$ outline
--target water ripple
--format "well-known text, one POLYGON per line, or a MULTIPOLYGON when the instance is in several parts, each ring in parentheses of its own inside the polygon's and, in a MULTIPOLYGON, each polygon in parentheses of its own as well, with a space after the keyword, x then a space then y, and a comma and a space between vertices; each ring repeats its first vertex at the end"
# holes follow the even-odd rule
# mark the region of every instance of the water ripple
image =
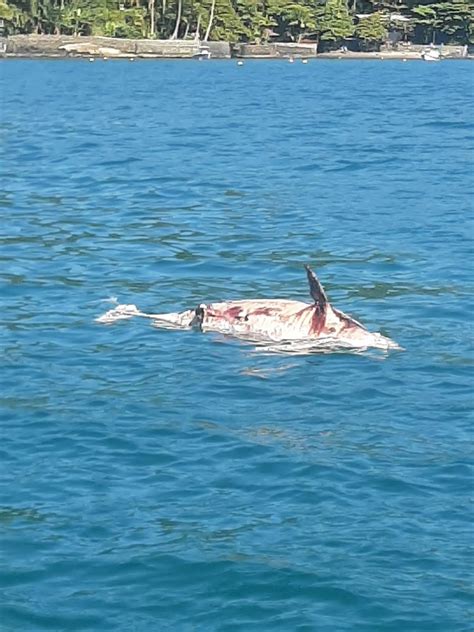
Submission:
POLYGON ((0 524, 2 528, 2 626, 7 630, 260 630, 470 631, 472 533, 472 274, 473 124, 469 106, 470 65, 459 61, 434 65, 388 62, 246 63, 243 69, 227 62, 97 63, 8 60, 0 65, 2 88, 0 226, 2 315, 0 524), (401 343, 406 352, 385 357, 346 354, 285 356, 252 352, 254 347, 192 332, 160 332, 137 320, 101 328, 93 319, 108 308, 106 301, 135 304, 147 312, 181 309, 206 301, 262 297, 308 299, 302 264, 313 263, 336 305, 401 343))

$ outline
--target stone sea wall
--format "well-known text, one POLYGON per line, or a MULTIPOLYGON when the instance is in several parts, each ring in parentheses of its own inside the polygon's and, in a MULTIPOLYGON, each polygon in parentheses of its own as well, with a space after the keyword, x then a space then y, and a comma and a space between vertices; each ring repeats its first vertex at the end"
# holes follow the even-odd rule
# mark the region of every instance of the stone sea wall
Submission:
POLYGON ((207 48, 213 58, 227 58, 231 56, 230 45, 225 42, 209 42, 203 43, 192 40, 153 40, 145 39, 139 40, 99 37, 78 37, 62 35, 15 35, 4 39, 0 44, 0 48, 5 55, 20 56, 66 57, 83 56, 118 58, 123 57, 162 58, 190 58, 198 56, 207 48))
POLYGON ((311 44, 284 43, 278 42, 279 43, 259 44, 235 44, 232 49, 233 56, 245 58, 273 58, 290 57, 294 56, 299 57, 315 57, 317 53, 317 43, 311 44))
MULTIPOLYGON (((381 47, 381 52, 397 52, 401 54, 405 53, 409 53, 421 55, 424 52, 430 49, 430 45, 423 45, 407 43, 400 43, 400 42, 394 46, 385 45, 381 47)), ((460 45, 441 45, 432 47, 433 48, 437 49, 444 58, 460 58, 468 56, 468 47, 460 45)))

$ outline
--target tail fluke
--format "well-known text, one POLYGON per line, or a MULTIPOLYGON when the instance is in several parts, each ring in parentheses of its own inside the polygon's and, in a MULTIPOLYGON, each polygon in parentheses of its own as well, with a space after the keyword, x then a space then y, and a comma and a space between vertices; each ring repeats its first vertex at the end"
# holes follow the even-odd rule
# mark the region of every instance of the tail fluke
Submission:
POLYGON ((123 304, 119 305, 100 316, 95 319, 96 322, 107 324, 112 323, 119 320, 129 319, 136 316, 149 317, 149 315, 144 313, 140 312, 136 306, 132 304, 123 304))
POLYGON ((110 324, 120 320, 130 319, 134 317, 140 317, 149 319, 153 321, 153 325, 158 328, 186 329, 197 325, 196 320, 196 312, 193 310, 187 310, 183 312, 175 312, 159 314, 146 313, 141 311, 133 304, 121 304, 103 314, 95 319, 96 322, 104 324, 110 324))

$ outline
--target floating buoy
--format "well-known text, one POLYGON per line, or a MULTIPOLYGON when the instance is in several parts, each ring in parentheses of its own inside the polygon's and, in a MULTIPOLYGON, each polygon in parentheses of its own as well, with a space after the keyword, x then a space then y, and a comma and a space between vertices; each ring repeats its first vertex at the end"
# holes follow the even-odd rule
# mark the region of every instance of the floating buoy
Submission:
POLYGON ((402 61, 404 62, 407 62, 407 59, 405 58, 404 57, 402 61))
POLYGON ((109 60, 108 59, 108 57, 104 56, 103 59, 105 61, 109 60))
POLYGON ((96 60, 92 57, 90 57, 89 60, 89 62, 93 62, 96 60))
POLYGON ((289 63, 294 63, 294 61, 293 57, 290 57, 289 59, 289 63))
POLYGON ((309 63, 308 62, 308 60, 306 59, 302 59, 302 63, 305 64, 309 63))
POLYGON ((134 57, 130 57, 129 60, 129 61, 133 62, 135 58, 134 57))
POLYGON ((244 62, 240 60, 237 62, 238 67, 239 66, 243 66, 244 62))

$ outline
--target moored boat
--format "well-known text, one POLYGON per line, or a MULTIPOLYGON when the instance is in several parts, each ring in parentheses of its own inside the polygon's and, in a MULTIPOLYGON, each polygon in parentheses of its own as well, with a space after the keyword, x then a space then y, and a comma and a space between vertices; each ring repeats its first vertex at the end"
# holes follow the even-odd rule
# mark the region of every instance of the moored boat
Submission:
POLYGON ((422 59, 425 61, 440 61, 441 57, 440 52, 438 49, 434 48, 423 51, 421 54, 422 59))

